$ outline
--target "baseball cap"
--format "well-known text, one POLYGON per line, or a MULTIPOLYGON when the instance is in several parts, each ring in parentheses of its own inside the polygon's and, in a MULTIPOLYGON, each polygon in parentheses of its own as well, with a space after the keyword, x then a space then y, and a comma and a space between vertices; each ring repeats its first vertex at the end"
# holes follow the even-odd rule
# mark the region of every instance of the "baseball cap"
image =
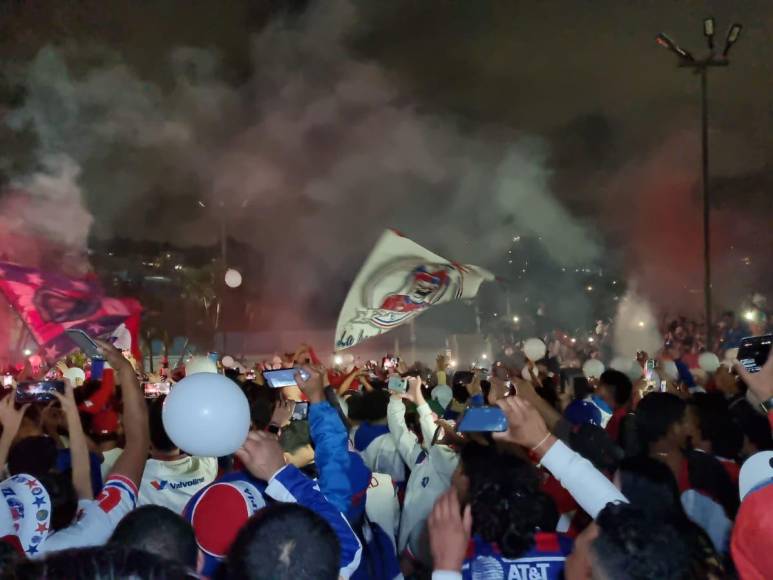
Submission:
POLYGON ((58 451, 54 440, 47 436, 26 437, 11 447, 8 456, 8 470, 10 474, 28 474, 32 476, 40 476, 48 473, 55 468, 58 455, 58 451))
POLYGON ((107 409, 99 412, 93 416, 91 423, 91 433, 102 435, 115 433, 118 431, 119 423, 119 414, 115 411, 111 409, 107 409))
POLYGON ((773 451, 761 451, 748 458, 743 464, 740 471, 739 482, 739 487, 740 497, 742 501, 754 489, 773 482, 773 451))
POLYGON ((197 493, 187 504, 183 514, 194 530, 198 546, 204 555, 204 576, 213 577, 220 564, 225 558, 239 531, 250 517, 267 505, 262 492, 266 485, 241 472, 236 472, 225 476, 197 493))
POLYGON ((35 478, 26 474, 17 474, 0 483, 0 537, 15 536, 18 540, 25 554, 29 556, 38 552, 39 545, 44 542, 49 533, 52 506, 48 492, 42 484, 35 478))

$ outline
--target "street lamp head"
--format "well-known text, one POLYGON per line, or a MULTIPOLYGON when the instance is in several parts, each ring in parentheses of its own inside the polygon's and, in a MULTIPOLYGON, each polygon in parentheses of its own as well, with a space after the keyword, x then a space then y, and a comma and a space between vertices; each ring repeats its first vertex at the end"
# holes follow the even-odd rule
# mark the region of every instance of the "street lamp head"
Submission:
POLYGON ((736 43, 741 33, 742 25, 738 23, 734 23, 730 28, 727 35, 726 40, 725 46, 722 53, 723 57, 726 57, 732 45, 736 43))
POLYGON ((707 39, 709 49, 713 52, 714 46, 715 22, 713 17, 709 17, 704 20, 704 34, 707 39))
POLYGON ((678 56, 679 58, 690 61, 694 61, 694 57, 687 51, 682 48, 672 39, 664 33, 659 33, 656 37, 656 41, 660 46, 669 50, 678 56))

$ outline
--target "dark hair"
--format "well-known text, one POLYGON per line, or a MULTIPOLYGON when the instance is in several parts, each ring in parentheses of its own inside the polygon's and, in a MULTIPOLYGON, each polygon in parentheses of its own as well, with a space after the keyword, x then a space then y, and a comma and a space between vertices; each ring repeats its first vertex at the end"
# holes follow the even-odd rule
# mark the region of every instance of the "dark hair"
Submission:
POLYGON ((622 580, 683 580, 689 572, 689 559, 687 546, 676 530, 668 524, 649 517, 643 510, 630 504, 608 504, 598 515, 596 521, 599 528, 599 535, 591 544, 594 564, 599 567, 600 577, 622 580))
POLYGON ((150 437, 151 442, 154 448, 161 452, 173 452, 178 448, 169 437, 163 425, 162 416, 163 403, 165 399, 165 395, 156 399, 150 399, 148 403, 148 410, 150 437))
POLYGON ((293 421, 286 427, 282 429, 279 441, 284 451, 288 453, 293 453, 302 447, 311 444, 311 440, 308 421, 293 421))
POLYGON ((598 469, 602 471, 614 470, 624 455, 623 449, 616 444, 602 427, 588 423, 583 423, 569 434, 570 447, 589 461, 598 469))
POLYGON ((730 416, 726 399, 721 393, 697 393, 689 403, 695 409, 698 419, 700 432, 703 439, 711 443, 713 454, 730 459, 737 459, 743 446, 743 431, 735 424, 730 416))
POLYGON ((155 505, 146 505, 129 512, 118 524, 108 542, 108 546, 118 546, 127 549, 135 549, 151 553, 166 559, 172 560, 195 570, 197 562, 198 548, 194 532, 190 524, 178 514, 167 508, 155 505))
POLYGON ((78 501, 78 497, 73 485, 71 477, 71 470, 63 472, 54 472, 40 475, 38 479, 48 493, 52 505, 51 512, 50 527, 53 532, 67 527, 72 523, 77 511, 78 501))
POLYGON ((545 377, 541 382, 541 384, 536 387, 535 391, 539 396, 550 404, 553 408, 557 408, 558 404, 558 393, 556 384, 553 378, 549 377, 545 377))
POLYGON ((17 580, 36 580, 43 578, 50 580, 181 580, 193 577, 185 568, 176 563, 144 551, 102 546, 67 550, 54 552, 40 560, 21 560, 10 572, 8 577, 17 580))
POLYGON ((249 404, 251 420, 253 427, 257 430, 263 430, 269 425, 273 411, 276 395, 275 390, 266 387, 262 387, 253 381, 247 381, 241 385, 242 390, 247 398, 249 404))
POLYGON ((347 415, 350 420, 357 421, 362 421, 366 420, 365 413, 363 406, 363 393, 353 393, 345 399, 348 411, 347 415))
POLYGON ((390 395, 387 391, 379 390, 377 391, 370 391, 363 394, 361 401, 361 409, 364 420, 372 422, 386 418, 389 399, 390 395))
POLYGON ((496 447, 469 443, 462 448, 461 459, 462 470, 469 480, 469 497, 473 518, 473 532, 489 543, 496 543, 506 558, 518 558, 533 547, 535 530, 549 518, 545 511, 546 502, 539 499, 539 478, 535 467, 530 463, 516 456, 499 451, 496 447))
POLYGON ((748 416, 744 422, 738 423, 745 437, 760 451, 773 449, 773 438, 771 435, 771 427, 768 418, 758 413, 754 412, 748 416))
MULTIPOLYGON (((22 555, 12 543, 8 541, 0 540, 0 572, 11 569, 14 565, 23 559, 22 555)), ((21 549, 20 544, 18 549, 21 549)))
POLYGON ((649 518, 672 525, 688 545, 692 578, 724 577, 724 571, 719 557, 710 538, 702 528, 689 519, 682 505, 680 493, 676 479, 671 470, 665 463, 646 456, 638 456, 625 459, 620 463, 618 473, 621 486, 621 493, 635 506, 644 511, 649 518))
POLYGON ((253 580, 293 580, 301 578, 313 578, 317 580, 338 580, 340 564, 340 547, 338 539, 330 525, 320 516, 311 510, 297 504, 277 503, 260 510, 240 530, 230 549, 226 562, 227 578, 253 580))
POLYGON ((599 378, 600 383, 609 386, 613 391, 613 397, 615 402, 618 406, 622 406, 626 404, 630 401, 633 388, 630 378, 625 374, 612 368, 603 372, 599 378))
POLYGON ((470 371, 456 371, 453 376, 451 385, 452 389, 453 398, 460 403, 466 403, 470 396, 467 387, 474 379, 474 374, 470 371))
POLYGON ((636 409, 636 426, 639 438, 645 446, 656 442, 664 437, 672 426, 684 418, 686 407, 686 403, 676 395, 669 393, 649 393, 641 400, 636 409))
POLYGON ((12 446, 9 452, 7 461, 9 474, 14 475, 25 473, 37 477, 47 474, 55 469, 58 453, 55 441, 47 436, 34 436, 25 438, 12 446))
POLYGON ((574 400, 583 400, 589 395, 593 393, 593 390, 589 382, 586 377, 582 376, 575 376, 573 380, 574 400))

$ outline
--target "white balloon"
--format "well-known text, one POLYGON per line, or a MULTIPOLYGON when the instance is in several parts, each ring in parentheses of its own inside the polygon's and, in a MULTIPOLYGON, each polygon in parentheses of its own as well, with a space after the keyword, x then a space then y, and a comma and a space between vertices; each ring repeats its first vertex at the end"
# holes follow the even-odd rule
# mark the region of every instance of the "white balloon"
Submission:
POLYGON ((666 376, 668 380, 675 381, 679 379, 679 372, 677 366, 673 360, 665 360, 662 364, 663 369, 666 376))
POLYGON ((526 340, 523 346, 523 350, 528 359, 532 361, 537 361, 543 358, 547 351, 546 347, 543 341, 537 338, 531 338, 526 340))
POLYGON ((627 370, 622 371, 628 376, 631 381, 635 382, 643 377, 643 370, 640 364, 636 360, 632 360, 627 370))
POLYGON ((529 366, 524 366, 522 370, 522 378, 527 381, 533 381, 532 373, 534 376, 539 376, 539 370, 536 366, 530 371, 529 366))
POLYGON ((709 352, 703 352, 699 357, 698 363, 700 368, 708 373, 712 373, 716 371, 720 366, 720 362, 716 354, 709 352))
POLYGON ((239 287, 242 283, 242 276, 238 270, 232 269, 228 269, 225 274, 225 282, 227 286, 231 288, 235 288, 239 287))
POLYGON ((586 378, 596 378, 600 377, 605 370, 605 366, 600 360, 596 359, 588 359, 583 365, 582 369, 584 374, 586 378))
POLYGON ((245 442, 250 426, 250 411, 247 398, 237 384, 224 376, 214 373, 198 373, 183 379, 177 383, 165 400, 162 411, 162 420, 165 430, 174 444, 182 450, 194 456, 217 457, 228 455, 236 451, 245 442))
POLYGON ((235 366, 235 361, 232 356, 227 355, 222 358, 222 363, 223 367, 228 368, 234 368, 235 366))
POLYGON ((80 368, 76 367, 72 367, 63 372, 63 376, 67 379, 72 383, 74 387, 81 386, 85 380, 86 376, 84 371, 80 368))
POLYGON ((612 359, 610 363, 609 368, 622 372, 627 373, 631 366, 632 360, 626 357, 619 356, 612 359))
POLYGON ((217 373, 218 369, 216 363, 207 357, 201 356, 195 356, 185 363, 186 376, 190 376, 199 373, 217 373))

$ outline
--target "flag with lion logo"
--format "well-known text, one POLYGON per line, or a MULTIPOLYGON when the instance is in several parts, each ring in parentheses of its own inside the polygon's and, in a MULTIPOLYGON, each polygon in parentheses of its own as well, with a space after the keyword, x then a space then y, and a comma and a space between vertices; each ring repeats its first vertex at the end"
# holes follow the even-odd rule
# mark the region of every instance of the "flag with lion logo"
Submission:
POLYGON ((456 300, 470 299, 476 296, 482 282, 495 280, 493 274, 478 266, 458 264, 435 254, 409 239, 392 230, 387 230, 381 237, 358 274, 347 296, 339 316, 335 340, 335 351, 343 350, 402 325, 434 306, 456 300))

